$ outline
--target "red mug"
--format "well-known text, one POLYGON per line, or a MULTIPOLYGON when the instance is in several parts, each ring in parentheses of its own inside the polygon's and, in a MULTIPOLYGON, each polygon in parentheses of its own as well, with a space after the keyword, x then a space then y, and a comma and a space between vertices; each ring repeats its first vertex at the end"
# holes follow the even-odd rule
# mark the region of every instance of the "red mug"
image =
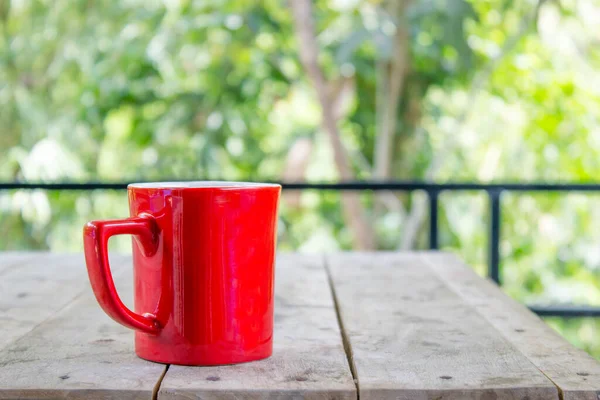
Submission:
POLYGON ((274 294, 274 269, 278 202, 281 188, 277 183, 207 182, 134 183, 127 186, 131 218, 90 222, 84 226, 84 247, 88 274, 94 294, 101 307, 115 321, 135 331, 135 351, 139 357, 155 362, 186 365, 218 365, 239 363, 266 358, 272 354, 274 294), (120 234, 133 234, 134 310, 127 309, 117 294, 108 262, 107 245, 109 237, 120 234))

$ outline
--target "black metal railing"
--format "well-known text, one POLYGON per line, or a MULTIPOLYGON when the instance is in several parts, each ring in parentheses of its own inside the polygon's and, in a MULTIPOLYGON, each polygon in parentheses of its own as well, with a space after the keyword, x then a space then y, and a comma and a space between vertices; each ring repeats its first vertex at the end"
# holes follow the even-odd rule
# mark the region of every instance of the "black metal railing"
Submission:
MULTIPOLYGON (((489 209, 488 272, 489 277, 501 286, 500 236, 501 232, 501 195, 506 192, 593 192, 600 193, 600 184, 554 183, 496 183, 492 184, 472 183, 453 183, 399 182, 353 182, 331 183, 302 183, 280 182, 284 190, 305 190, 362 191, 390 191, 411 192, 419 190, 423 191, 428 195, 429 211, 429 249, 439 249, 439 195, 444 192, 470 191, 485 192, 489 200, 489 209)), ((117 190, 126 189, 128 183, 101 183, 97 182, 81 183, 28 183, 15 182, 11 183, 0 183, 0 190, 31 189, 82 191, 103 189, 108 190, 117 190)), ((600 307, 596 307, 584 305, 551 305, 549 306, 528 306, 531 310, 542 316, 577 317, 600 317, 600 307)))

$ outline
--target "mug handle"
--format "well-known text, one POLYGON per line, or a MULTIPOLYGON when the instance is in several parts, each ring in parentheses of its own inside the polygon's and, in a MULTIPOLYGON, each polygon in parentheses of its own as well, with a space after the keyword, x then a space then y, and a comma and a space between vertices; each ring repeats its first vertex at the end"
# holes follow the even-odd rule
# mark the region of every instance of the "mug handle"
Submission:
POLYGON ((108 240, 112 235, 130 234, 134 236, 146 256, 151 256, 156 253, 158 245, 158 226, 152 216, 145 214, 125 219, 87 222, 83 231, 85 258, 90 282, 96 298, 101 307, 113 320, 129 328, 150 334, 158 334, 161 328, 156 316, 150 313, 138 314, 132 311, 123 304, 116 290, 110 268, 107 249, 108 240))

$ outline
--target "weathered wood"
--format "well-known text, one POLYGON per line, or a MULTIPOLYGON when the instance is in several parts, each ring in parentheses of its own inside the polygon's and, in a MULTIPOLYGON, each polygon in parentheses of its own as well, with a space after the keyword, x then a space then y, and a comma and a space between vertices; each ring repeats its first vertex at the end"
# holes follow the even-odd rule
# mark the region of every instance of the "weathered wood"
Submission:
POLYGON ((420 256, 394 253, 350 253, 328 256, 328 260, 345 334, 348 338, 354 367, 356 372, 361 400, 378 399, 412 400, 417 399, 558 399, 557 389, 523 354, 514 347, 461 297, 448 288, 447 283, 439 279, 420 256))
POLYGON ((0 279, 4 271, 12 268, 17 267, 22 263, 27 260, 36 257, 36 254, 43 257, 49 253, 45 253, 19 252, 0 252, 0 279))
POLYGON ((269 359, 238 365, 206 368, 171 366, 161 385, 158 399, 200 399, 205 400, 220 399, 290 399, 294 398, 311 399, 356 399, 356 391, 344 352, 333 303, 322 258, 317 256, 286 255, 277 257, 274 355, 269 359))
POLYGON ((0 335, 0 349, 28 332, 41 322, 65 306, 77 296, 89 288, 83 256, 79 254, 69 254, 29 253, 29 255, 19 254, 2 255, 1 265, 6 266, 0 272, 0 321, 2 325, 2 335, 0 335))
MULTIPOLYGON (((323 259, 316 256, 287 255, 279 258, 277 267, 275 354, 271 359, 245 364, 212 368, 171 366, 158 392, 157 384, 165 370, 165 366, 137 359, 133 350, 133 333, 110 320, 98 306, 90 289, 82 255, 60 255, 44 253, 0 253, 0 398, 83 398, 146 399, 158 394, 160 399, 262 399, 266 398, 355 399, 356 392, 344 350, 323 259)), ((557 385, 564 400, 598 400, 600 395, 600 365, 585 353, 572 347, 532 313, 503 294, 495 285, 480 278, 456 258, 445 253, 381 254, 352 253, 330 256, 329 263, 353 366, 358 379, 361 399, 559 399, 557 385)), ((132 295, 130 257, 112 257, 115 280, 122 298, 130 304, 132 295)))
POLYGON ((600 400, 600 364, 586 353, 573 347, 555 332, 538 317, 523 306, 507 296, 492 282, 482 279, 455 256, 447 253, 423 253, 422 257, 453 291, 459 295, 484 317, 515 347, 562 390, 564 400, 600 400))
MULTIPOLYGON (((79 399, 147 399, 151 397, 155 386, 165 370, 164 365, 147 362, 136 357, 133 348, 133 332, 119 325, 106 316, 97 304, 88 284, 85 291, 67 306, 38 325, 27 334, 14 342, 0 352, 0 398, 39 399, 60 398, 79 399)), ((130 298, 132 290, 130 258, 115 262, 112 267, 124 298, 130 298)), ((71 263, 77 263, 63 256, 60 268, 54 263, 52 270, 52 280, 60 280, 59 275, 70 270, 71 263)), ((32 270, 29 274, 29 282, 35 282, 35 277, 49 277, 39 272, 35 274, 32 270)), ((85 273, 85 266, 82 256, 78 254, 78 267, 85 273)), ((86 283, 85 277, 79 277, 77 288, 86 283)), ((52 295, 60 296, 58 292, 47 295, 49 301, 52 295)), ((63 286, 60 291, 70 291, 69 287, 63 286)), ((45 267, 37 263, 40 272, 45 267)), ((36 291, 30 284, 30 291, 36 291)))

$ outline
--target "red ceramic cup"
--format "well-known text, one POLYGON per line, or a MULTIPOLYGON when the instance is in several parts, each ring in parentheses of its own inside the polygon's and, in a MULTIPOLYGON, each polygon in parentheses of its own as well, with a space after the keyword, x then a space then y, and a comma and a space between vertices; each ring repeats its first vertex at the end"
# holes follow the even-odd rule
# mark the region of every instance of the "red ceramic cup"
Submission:
POLYGON ((167 182, 132 184, 128 186, 131 218, 89 222, 84 228, 85 257, 90 281, 97 300, 106 313, 119 323, 135 330, 135 352, 142 358, 156 362, 189 365, 217 365, 238 363, 266 358, 272 354, 274 291, 274 267, 278 203, 281 187, 275 184, 224 182, 167 182), (128 309, 119 298, 111 275, 107 253, 107 242, 110 237, 119 234, 133 234, 134 310, 128 309))

